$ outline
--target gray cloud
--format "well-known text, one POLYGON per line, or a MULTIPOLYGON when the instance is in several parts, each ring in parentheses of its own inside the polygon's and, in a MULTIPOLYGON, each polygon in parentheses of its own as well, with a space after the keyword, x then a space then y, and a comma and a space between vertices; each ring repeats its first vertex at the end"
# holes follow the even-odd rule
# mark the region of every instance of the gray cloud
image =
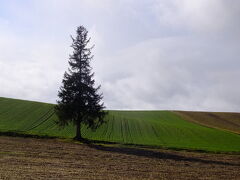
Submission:
POLYGON ((171 109, 194 110, 225 111, 239 111, 240 103, 238 76, 240 77, 239 45, 240 25, 238 18, 240 14, 240 5, 238 1, 211 0, 213 1, 203 0, 194 1, 188 0, 164 0, 138 1, 134 0, 128 1, 124 0, 120 1, 104 0, 104 3, 96 0, 79 1, 75 0, 67 1, 55 1, 44 0, 27 2, 20 4, 16 2, 10 4, 6 1, 4 6, 6 14, 0 14, 0 46, 1 50, 0 57, 0 96, 12 97, 51 102, 55 102, 58 89, 61 83, 62 76, 67 67, 68 56, 71 52, 69 35, 74 33, 76 26, 81 24, 86 25, 93 42, 96 46, 93 52, 95 58, 92 63, 97 83, 102 85, 102 90, 104 94, 104 100, 108 109, 171 109))

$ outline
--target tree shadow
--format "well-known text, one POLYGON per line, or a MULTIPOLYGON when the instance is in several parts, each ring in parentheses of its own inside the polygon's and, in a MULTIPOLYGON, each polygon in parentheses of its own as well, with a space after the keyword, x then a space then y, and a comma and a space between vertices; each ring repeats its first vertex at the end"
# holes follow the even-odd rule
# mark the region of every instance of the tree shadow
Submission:
MULTIPOLYGON (((140 157, 144 157, 156 159, 170 160, 179 161, 195 162, 207 164, 225 165, 230 166, 239 166, 240 168, 240 163, 233 163, 218 161, 212 160, 208 160, 192 157, 188 157, 168 152, 160 152, 148 149, 142 149, 145 148, 150 148, 152 147, 138 145, 141 148, 136 148, 136 145, 132 144, 125 144, 128 145, 134 145, 135 147, 124 147, 108 146, 104 146, 108 144, 109 145, 118 144, 120 143, 112 142, 95 140, 91 140, 86 138, 82 138, 81 140, 77 140, 85 144, 89 147, 98 150, 116 153, 139 156, 140 157), (106 144, 104 145, 98 145, 98 143, 102 144, 106 144)), ((25 134, 21 132, 0 132, 0 136, 22 137, 27 138, 31 138, 50 139, 54 139, 58 137, 48 136, 43 136, 37 135, 25 134)))
POLYGON ((58 137, 54 136, 42 135, 28 134, 24 133, 26 132, 16 131, 6 131, 4 132, 0 132, 0 136, 4 136, 15 137, 32 138, 43 139, 54 139, 58 137))
POLYGON ((223 165, 232 166, 240 166, 240 163, 232 163, 219 161, 202 159, 194 157, 188 157, 180 155, 175 154, 170 152, 160 152, 152 150, 139 148, 131 147, 118 147, 99 145, 92 143, 89 141, 84 142, 89 146, 87 147, 93 148, 97 150, 105 151, 109 152, 125 154, 129 155, 133 155, 141 157, 145 157, 149 158, 166 160, 183 161, 200 163, 209 164, 223 165))

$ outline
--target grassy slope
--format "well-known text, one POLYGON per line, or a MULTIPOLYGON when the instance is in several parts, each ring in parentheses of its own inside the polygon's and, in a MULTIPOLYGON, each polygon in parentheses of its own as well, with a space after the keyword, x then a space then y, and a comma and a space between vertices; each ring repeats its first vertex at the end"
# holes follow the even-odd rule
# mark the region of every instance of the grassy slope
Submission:
MULTIPOLYGON (((107 118, 109 121, 98 129, 96 132, 92 132, 83 127, 82 129, 84 137, 98 140, 125 143, 148 145, 169 147, 174 148, 181 148, 214 151, 236 151, 240 152, 240 136, 233 133, 206 127, 186 121, 176 114, 169 111, 110 111, 110 112, 107 118)), ((0 131, 21 131, 25 133, 43 135, 66 137, 74 137, 74 130, 73 126, 69 126, 63 130, 59 130, 53 121, 57 119, 53 112, 53 105, 51 104, 42 103, 3 98, 0 98, 0 131)))
POLYGON ((240 134, 240 113, 236 113, 218 112, 203 112, 183 111, 177 111, 174 113, 176 113, 184 119, 189 121, 197 123, 210 127, 221 129, 233 132, 239 134, 240 134))

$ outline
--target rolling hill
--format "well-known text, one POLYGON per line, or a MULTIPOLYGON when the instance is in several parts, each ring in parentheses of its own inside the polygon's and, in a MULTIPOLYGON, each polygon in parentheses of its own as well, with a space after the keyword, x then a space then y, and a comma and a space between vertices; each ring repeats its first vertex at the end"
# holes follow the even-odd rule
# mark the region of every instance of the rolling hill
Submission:
MULTIPOLYGON (((181 112, 165 111, 115 111, 111 110, 106 118, 109 121, 94 132, 83 126, 82 131, 83 137, 95 140, 114 142, 125 144, 147 145, 159 147, 212 151, 229 152, 240 152, 240 137, 238 134, 225 130, 230 128, 233 132, 238 132, 238 126, 229 126, 229 128, 225 128, 222 124, 222 120, 218 122, 214 120, 215 124, 211 126, 216 128, 206 127, 208 123, 206 123, 204 118, 205 116, 201 115, 193 121, 193 117, 187 114, 181 114, 181 112), (200 122, 205 122, 205 123, 197 124, 200 122), (201 120, 203 116, 204 121, 201 120)), ((64 129, 60 129, 56 126, 55 121, 57 117, 54 113, 54 105, 52 104, 43 103, 5 98, 0 98, 0 132, 15 132, 27 134, 53 136, 57 137, 70 138, 74 137, 75 129, 73 125, 70 125, 64 129)), ((229 119, 227 115, 225 119, 229 119)), ((238 120, 233 120, 238 122, 238 120)))
POLYGON ((234 132, 235 133, 240 134, 240 113, 219 112, 203 112, 183 111, 176 111, 176 113, 184 119, 192 122, 200 124, 206 126, 214 128, 222 129, 228 131, 234 132))

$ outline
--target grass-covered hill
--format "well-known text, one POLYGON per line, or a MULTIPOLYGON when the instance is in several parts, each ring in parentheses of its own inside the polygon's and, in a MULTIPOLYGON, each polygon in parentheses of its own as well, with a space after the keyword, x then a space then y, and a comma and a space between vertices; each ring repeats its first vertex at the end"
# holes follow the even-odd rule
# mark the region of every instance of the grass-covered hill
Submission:
MULTIPOLYGON (((109 121, 94 132, 83 127, 82 126, 83 137, 88 138, 93 140, 97 140, 127 144, 147 145, 171 148, 188 149, 192 149, 210 151, 233 152, 240 152, 240 135, 233 133, 234 132, 239 132, 237 125, 226 128, 222 124, 223 120, 214 121, 214 125, 207 123, 204 115, 199 115, 199 118, 192 115, 183 114, 183 112, 161 111, 109 111, 109 115, 105 118, 109 121), (228 131, 225 129, 234 131, 232 132, 228 131), (218 127, 216 128, 209 128, 211 127, 218 127)), ((64 129, 60 129, 56 126, 55 121, 57 117, 54 113, 54 105, 50 104, 5 98, 0 98, 0 132, 15 132, 28 134, 54 136, 68 138, 74 137, 75 133, 74 126, 70 125, 64 129)), ((240 123, 235 117, 236 124, 240 123)), ((225 119, 229 119, 227 115, 225 119)))

